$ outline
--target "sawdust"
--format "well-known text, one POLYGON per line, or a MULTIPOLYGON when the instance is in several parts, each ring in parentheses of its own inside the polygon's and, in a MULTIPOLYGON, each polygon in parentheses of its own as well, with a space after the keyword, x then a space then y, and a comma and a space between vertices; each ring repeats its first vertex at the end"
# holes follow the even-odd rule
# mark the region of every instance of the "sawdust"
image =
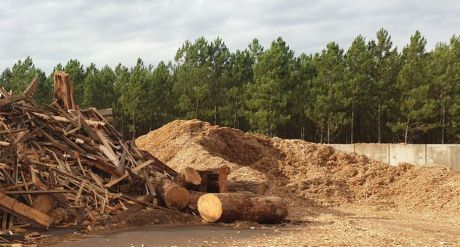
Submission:
POLYGON ((136 139, 136 145, 150 152, 173 168, 180 171, 189 165, 197 169, 215 168, 226 164, 233 170, 229 177, 229 183, 243 180, 268 184, 267 193, 279 195, 294 203, 309 203, 313 205, 336 206, 349 203, 417 209, 437 209, 451 211, 460 211, 460 173, 441 167, 418 167, 408 164, 393 166, 370 160, 365 156, 340 152, 326 145, 314 144, 299 140, 289 140, 273 138, 246 133, 235 129, 216 126, 197 120, 177 120, 136 139))

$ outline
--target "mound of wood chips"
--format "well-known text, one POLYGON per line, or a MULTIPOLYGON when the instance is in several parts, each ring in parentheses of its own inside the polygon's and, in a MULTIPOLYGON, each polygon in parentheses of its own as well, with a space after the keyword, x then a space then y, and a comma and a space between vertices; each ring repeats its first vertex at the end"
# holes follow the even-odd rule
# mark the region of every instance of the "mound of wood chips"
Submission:
POLYGON ((300 140, 287 140, 279 138, 270 138, 243 132, 235 129, 216 126, 197 120, 176 120, 137 139, 137 144, 162 160, 171 167, 178 170, 183 169, 184 164, 203 169, 223 165, 228 165, 231 169, 229 176, 229 189, 235 182, 252 184, 256 182, 268 184, 267 193, 281 196, 288 199, 293 203, 329 206, 336 206, 349 203, 418 209, 429 209, 453 211, 460 211, 460 173, 438 166, 422 167, 406 164, 391 166, 380 162, 369 160, 366 156, 336 151, 331 147, 325 145, 310 143, 300 140))

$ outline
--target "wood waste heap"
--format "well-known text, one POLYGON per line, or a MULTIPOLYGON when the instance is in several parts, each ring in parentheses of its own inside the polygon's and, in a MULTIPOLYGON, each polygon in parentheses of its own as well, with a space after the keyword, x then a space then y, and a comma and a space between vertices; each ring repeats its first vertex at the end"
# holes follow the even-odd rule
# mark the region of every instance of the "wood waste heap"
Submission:
POLYGON ((27 236, 27 229, 83 226, 122 222, 126 218, 146 208, 166 210, 177 210, 199 216, 207 222, 231 222, 237 220, 274 223, 282 221, 287 215, 287 205, 280 197, 259 195, 246 191, 228 192, 227 177, 231 170, 227 165, 216 169, 198 170, 189 167, 180 173, 175 171, 146 151, 138 149, 133 140, 123 140, 120 133, 95 108, 81 109, 73 99, 73 87, 69 74, 59 71, 54 74, 54 102, 47 106, 38 106, 33 100, 39 81, 33 80, 22 94, 12 93, 0 88, 0 212, 2 227, 1 242, 8 243, 23 241, 33 241, 33 236, 27 236))

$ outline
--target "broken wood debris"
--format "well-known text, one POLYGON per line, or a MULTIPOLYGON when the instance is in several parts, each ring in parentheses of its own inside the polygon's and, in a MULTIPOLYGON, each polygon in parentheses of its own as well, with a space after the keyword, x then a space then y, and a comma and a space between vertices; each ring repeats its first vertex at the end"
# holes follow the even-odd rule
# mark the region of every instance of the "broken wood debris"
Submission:
POLYGON ((195 170, 189 166, 181 175, 172 169, 148 152, 137 148, 132 140, 123 140, 120 133, 94 108, 82 109, 73 101, 73 86, 67 73, 59 71, 54 74, 54 102, 47 106, 39 106, 33 102, 32 98, 39 85, 35 78, 21 95, 13 95, 0 87, 0 217, 2 212, 2 231, 11 228, 15 222, 20 224, 37 225, 47 228, 53 225, 67 226, 100 223, 117 223, 126 219, 146 207, 171 210, 183 210, 196 215, 199 213, 207 222, 243 220, 278 222, 286 217, 287 211, 286 205, 281 198, 239 193, 228 193, 227 178, 231 168, 227 166, 205 170, 195 170))
POLYGON ((49 106, 38 106, 31 99, 37 88, 37 81, 34 79, 24 92, 18 96, 12 95, 4 89, 0 90, 0 210, 28 223, 34 223, 47 228, 54 223, 66 224, 79 221, 89 223, 110 218, 119 214, 138 204, 154 206, 152 196, 155 192, 152 183, 158 174, 172 178, 178 174, 151 155, 137 149, 131 140, 123 140, 119 132, 94 108, 82 110, 75 104, 72 94, 73 87, 67 74, 63 72, 56 72, 54 77, 55 95, 56 100, 49 106), (54 200, 53 206, 63 209, 68 215, 64 218, 52 214, 61 210, 45 210, 53 213, 49 215, 36 209, 44 208, 43 203, 49 204, 49 200, 54 200), (66 219, 61 221, 52 218, 66 219), (143 204, 145 198, 150 199, 143 204))

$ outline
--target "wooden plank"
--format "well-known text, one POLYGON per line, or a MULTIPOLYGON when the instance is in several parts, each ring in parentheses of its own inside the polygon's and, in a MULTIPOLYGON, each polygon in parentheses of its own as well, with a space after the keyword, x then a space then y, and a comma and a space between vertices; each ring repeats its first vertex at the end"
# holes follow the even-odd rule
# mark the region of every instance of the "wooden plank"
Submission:
POLYGON ((18 217, 21 217, 34 222, 46 228, 50 227, 51 219, 48 215, 44 214, 37 210, 12 198, 1 192, 0 193, 0 208, 5 211, 15 215, 18 217))
POLYGON ((72 192, 68 190, 56 189, 54 190, 28 190, 10 191, 3 191, 3 193, 8 195, 21 194, 43 194, 60 193, 70 193, 72 192))

